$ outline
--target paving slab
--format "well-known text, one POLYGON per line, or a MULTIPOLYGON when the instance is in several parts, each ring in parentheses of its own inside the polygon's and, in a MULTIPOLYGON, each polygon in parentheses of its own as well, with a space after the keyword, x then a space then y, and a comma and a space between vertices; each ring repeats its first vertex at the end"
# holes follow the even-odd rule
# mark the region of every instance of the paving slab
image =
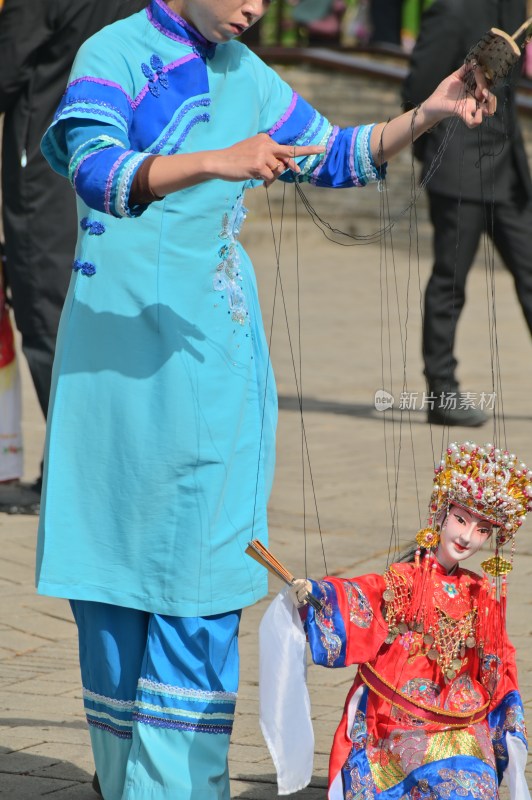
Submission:
MULTIPOLYGON (((278 285, 271 351, 281 400, 276 475, 270 506, 271 547, 295 574, 319 577, 323 574, 350 575, 382 570, 424 522, 433 465, 447 441, 447 432, 427 427, 423 410, 378 412, 374 402, 375 392, 382 388, 399 397, 406 374, 408 390, 421 396, 424 388, 420 355, 420 292, 431 270, 428 257, 416 258, 403 248, 391 251, 376 245, 348 248, 328 243, 309 221, 300 220, 297 252, 293 228, 289 229, 282 249, 281 270, 290 338, 278 285), (297 387, 303 386, 304 442, 297 387), (302 454, 308 445, 312 475, 302 454)), ((56 800, 96 800, 90 785, 93 770, 81 701, 75 629, 67 602, 35 596, 33 584, 36 517, 0 516, 0 799, 21 800, 52 796, 56 800)), ((258 724, 258 626, 269 601, 281 587, 272 579, 270 596, 243 614, 241 634, 241 684, 230 761, 232 779, 231 797, 246 800, 273 800, 277 795, 274 770, 258 724)), ((505 434, 509 447, 532 464, 532 346, 508 273, 496 269, 497 329, 501 384, 504 390, 505 434)), ((457 336, 462 388, 479 393, 491 390, 491 358, 487 344, 490 323, 486 311, 486 273, 480 259, 470 277, 467 302, 457 336)), ((328 750, 354 670, 326 670, 309 666, 309 685, 315 722, 316 752, 312 785, 293 797, 305 800, 325 798, 328 750)), ((519 534, 515 569, 510 578, 508 629, 517 646, 523 698, 532 720, 532 529, 519 534)), ((263 193, 254 204, 242 239, 254 258, 267 331, 273 315, 277 262, 263 193)), ((27 480, 38 474, 45 428, 22 360, 27 480)), ((498 431, 491 421, 482 430, 454 429, 452 439, 487 441, 498 431)), ((368 188, 368 202, 378 202, 375 192, 368 188)))

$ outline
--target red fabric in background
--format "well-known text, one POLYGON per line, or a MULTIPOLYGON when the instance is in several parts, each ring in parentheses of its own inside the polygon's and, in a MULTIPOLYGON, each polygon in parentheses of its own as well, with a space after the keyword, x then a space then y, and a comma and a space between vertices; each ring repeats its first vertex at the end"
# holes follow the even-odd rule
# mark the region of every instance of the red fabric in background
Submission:
POLYGON ((15 358, 14 335, 1 283, 0 284, 0 369, 13 362, 15 358))

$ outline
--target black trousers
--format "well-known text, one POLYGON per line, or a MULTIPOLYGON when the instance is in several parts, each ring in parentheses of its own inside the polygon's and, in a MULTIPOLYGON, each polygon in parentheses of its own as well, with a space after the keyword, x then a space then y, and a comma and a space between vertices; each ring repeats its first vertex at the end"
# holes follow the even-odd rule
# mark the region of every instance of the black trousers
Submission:
POLYGON ((371 42, 375 43, 388 43, 400 46, 401 42, 402 0, 371 0, 370 7, 370 15, 372 26, 371 42))
POLYGON ((433 269, 425 292, 425 312, 423 326, 423 353, 425 372, 429 385, 439 387, 455 383, 455 371, 458 363, 454 355, 456 327, 466 299, 466 279, 478 248, 481 235, 485 233, 491 238, 504 263, 513 276, 518 299, 523 310, 529 329, 532 334, 532 202, 519 199, 494 204, 462 200, 428 192, 430 215, 434 231, 433 240, 434 260, 433 269))

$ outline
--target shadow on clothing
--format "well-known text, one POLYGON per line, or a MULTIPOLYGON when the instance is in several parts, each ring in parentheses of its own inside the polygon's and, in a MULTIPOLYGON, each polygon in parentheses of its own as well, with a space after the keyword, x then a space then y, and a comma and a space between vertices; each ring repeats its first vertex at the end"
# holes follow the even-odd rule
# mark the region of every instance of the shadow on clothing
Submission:
POLYGON ((206 336, 197 326, 180 316, 169 305, 155 304, 144 307, 137 316, 125 316, 111 312, 97 312, 77 299, 72 306, 71 315, 73 325, 63 346, 62 374, 68 374, 109 370, 134 378, 146 378, 155 375, 174 353, 184 351, 201 364, 206 358, 196 345, 206 340, 206 336), (101 346, 84 348, 84 337, 96 338, 101 346))

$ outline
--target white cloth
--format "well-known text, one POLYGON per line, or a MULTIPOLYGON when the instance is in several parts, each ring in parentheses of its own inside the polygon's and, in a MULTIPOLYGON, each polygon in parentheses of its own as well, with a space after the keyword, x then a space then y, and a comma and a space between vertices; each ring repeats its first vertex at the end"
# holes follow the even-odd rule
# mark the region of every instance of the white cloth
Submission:
POLYGON ((288 588, 274 599, 268 608, 259 626, 259 689, 260 725, 276 769, 279 795, 291 794, 307 786, 312 778, 314 750, 314 735, 312 726, 310 700, 306 682, 306 638, 299 615, 290 598, 288 588))
POLYGON ((527 760, 527 749, 522 741, 508 732, 507 737, 507 745, 509 758, 509 762, 504 774, 504 777, 508 785, 511 800, 531 800, 530 792, 526 782, 525 771, 527 760))

